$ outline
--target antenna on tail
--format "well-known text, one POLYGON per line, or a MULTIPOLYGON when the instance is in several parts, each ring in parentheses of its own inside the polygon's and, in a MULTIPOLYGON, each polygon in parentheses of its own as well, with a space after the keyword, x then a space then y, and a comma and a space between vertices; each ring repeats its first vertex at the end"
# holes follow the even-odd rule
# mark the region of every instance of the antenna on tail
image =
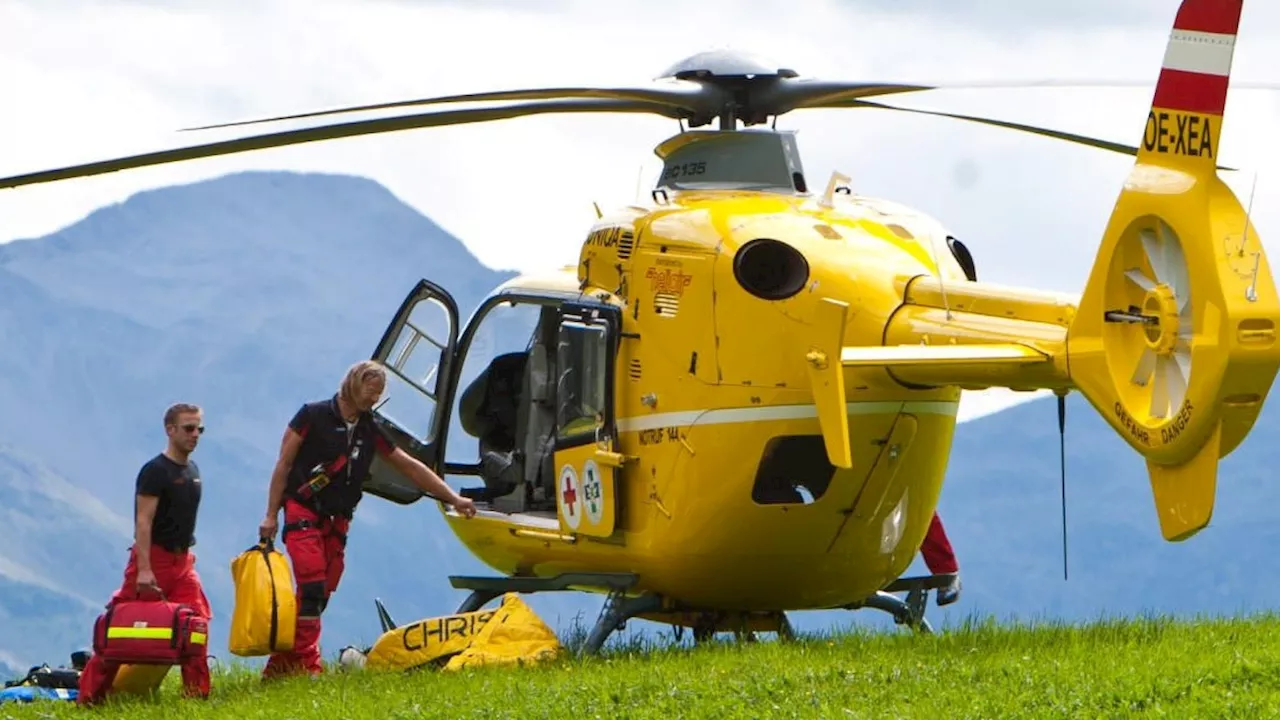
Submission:
MULTIPOLYGON (((1245 212, 1245 224, 1239 251, 1242 255, 1248 239, 1252 208, 1256 192, 1258 173, 1255 171, 1250 194, 1249 202, 1245 212)), ((1259 263, 1261 252, 1254 252, 1254 266, 1250 285, 1246 290, 1245 298, 1250 302, 1257 302, 1256 288, 1259 263)))
POLYGON ((1060 461, 1061 501, 1063 545, 1063 559, 1064 581, 1068 579, 1067 550, 1066 497, 1065 484, 1066 475, 1065 470, 1065 404, 1066 390, 1060 390, 1055 392, 1057 399, 1057 412, 1060 437, 1060 461))

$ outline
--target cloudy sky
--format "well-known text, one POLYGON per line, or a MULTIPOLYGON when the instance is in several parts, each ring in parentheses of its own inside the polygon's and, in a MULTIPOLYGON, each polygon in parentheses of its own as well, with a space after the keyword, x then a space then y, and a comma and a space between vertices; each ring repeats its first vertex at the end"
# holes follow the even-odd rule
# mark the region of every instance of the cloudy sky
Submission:
MULTIPOLYGON (((952 90, 897 97, 901 105, 992 116, 1138 144, 1177 0, 1077 0, 1071 4, 990 0, 753 0, 749 2, 424 0, 0 0, 0 87, 6 112, 0 114, 0 174, 5 175, 233 136, 240 129, 177 134, 182 127, 355 104, 485 90, 562 85, 643 83, 681 57, 711 48, 755 51, 806 74, 831 79, 938 83, 995 80, 1090 79, 1148 83, 1119 89, 952 90)), ((460 238, 488 265, 526 270, 573 261, 597 201, 603 206, 632 201, 639 176, 647 188, 659 169, 651 147, 679 129, 674 121, 656 117, 575 115, 537 117, 346 139, 0 191, 0 242, 46 234, 139 190, 253 168, 281 168, 358 174, 374 178, 460 238)), ((953 120, 863 109, 794 112, 780 119, 778 128, 797 129, 811 186, 822 187, 834 169, 852 177, 855 191, 900 200, 935 215, 972 248, 981 279, 1078 292, 1131 159, 1100 150, 953 120)), ((1226 178, 1246 203, 1257 171, 1255 221, 1271 251, 1280 190, 1277 136, 1280 92, 1240 89, 1230 95, 1219 162, 1245 169, 1226 178)), ((1280 82, 1280 43, 1280 8, 1246 3, 1232 77, 1238 81, 1280 82)))

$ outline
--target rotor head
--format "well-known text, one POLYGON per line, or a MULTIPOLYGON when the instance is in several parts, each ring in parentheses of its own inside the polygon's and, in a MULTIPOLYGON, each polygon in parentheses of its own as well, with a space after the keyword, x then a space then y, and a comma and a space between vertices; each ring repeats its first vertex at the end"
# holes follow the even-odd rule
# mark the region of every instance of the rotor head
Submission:
POLYGON ((739 51, 721 49, 701 52, 685 58, 671 65, 655 79, 659 80, 668 79, 703 81, 713 78, 751 79, 756 78, 794 78, 800 76, 795 70, 781 67, 760 56, 739 51))

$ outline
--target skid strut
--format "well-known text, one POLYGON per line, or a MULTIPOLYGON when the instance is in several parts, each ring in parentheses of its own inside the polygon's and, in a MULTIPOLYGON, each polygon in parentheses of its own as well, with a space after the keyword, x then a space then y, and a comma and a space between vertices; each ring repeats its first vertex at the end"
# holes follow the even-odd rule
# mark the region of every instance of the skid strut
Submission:
POLYGON ((890 613, 894 618, 896 624, 903 625, 922 633, 933 633, 932 626, 924 616, 929 591, 950 586, 956 580, 956 574, 952 573, 934 574, 934 575, 899 578, 868 598, 842 607, 850 609, 872 608, 890 613), (892 593, 907 591, 907 596, 905 600, 892 593))
MULTIPOLYGON (((564 591, 608 591, 604 605, 584 644, 578 651, 582 654, 595 654, 601 649, 611 634, 622 627, 628 619, 664 610, 661 598, 653 594, 631 595, 627 594, 639 577, 628 573, 566 573, 549 578, 519 577, 449 576, 453 588, 471 591, 458 608, 457 613, 477 611, 492 600, 508 592, 527 594, 564 591)), ((882 610, 892 615, 896 624, 905 625, 918 632, 933 633, 932 626, 924 616, 929 591, 950 586, 956 579, 955 573, 899 578, 867 598, 840 608, 853 610, 867 608, 882 610), (908 594, 905 600, 893 594, 904 591, 908 594)), ((782 613, 778 628, 780 639, 792 639, 795 634, 786 616, 782 613)))
POLYGON ((608 593, 603 607, 580 653, 593 655, 601 649, 611 633, 622 627, 627 620, 640 614, 661 609, 661 599, 653 595, 628 596, 627 591, 638 581, 638 575, 626 573, 566 573, 549 578, 515 577, 450 576, 449 580, 453 588, 471 590, 458 609, 458 613, 476 611, 494 599, 508 592, 527 594, 540 592, 579 591, 607 589, 608 593))

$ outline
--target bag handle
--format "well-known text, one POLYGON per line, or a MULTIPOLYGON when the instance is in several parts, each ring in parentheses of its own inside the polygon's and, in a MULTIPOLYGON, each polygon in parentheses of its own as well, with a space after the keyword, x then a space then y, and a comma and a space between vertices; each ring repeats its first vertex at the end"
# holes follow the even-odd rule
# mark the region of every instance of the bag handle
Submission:
POLYGON ((260 537, 257 544, 247 549, 246 552, 256 550, 265 553, 271 553, 275 551, 274 540, 273 538, 265 537, 260 537))
MULTIPOLYGON (((158 586, 149 586, 148 590, 157 594, 162 602, 166 600, 163 590, 158 586)), ((135 599, 142 600, 143 591, 139 588, 135 581, 134 591, 135 599)))

